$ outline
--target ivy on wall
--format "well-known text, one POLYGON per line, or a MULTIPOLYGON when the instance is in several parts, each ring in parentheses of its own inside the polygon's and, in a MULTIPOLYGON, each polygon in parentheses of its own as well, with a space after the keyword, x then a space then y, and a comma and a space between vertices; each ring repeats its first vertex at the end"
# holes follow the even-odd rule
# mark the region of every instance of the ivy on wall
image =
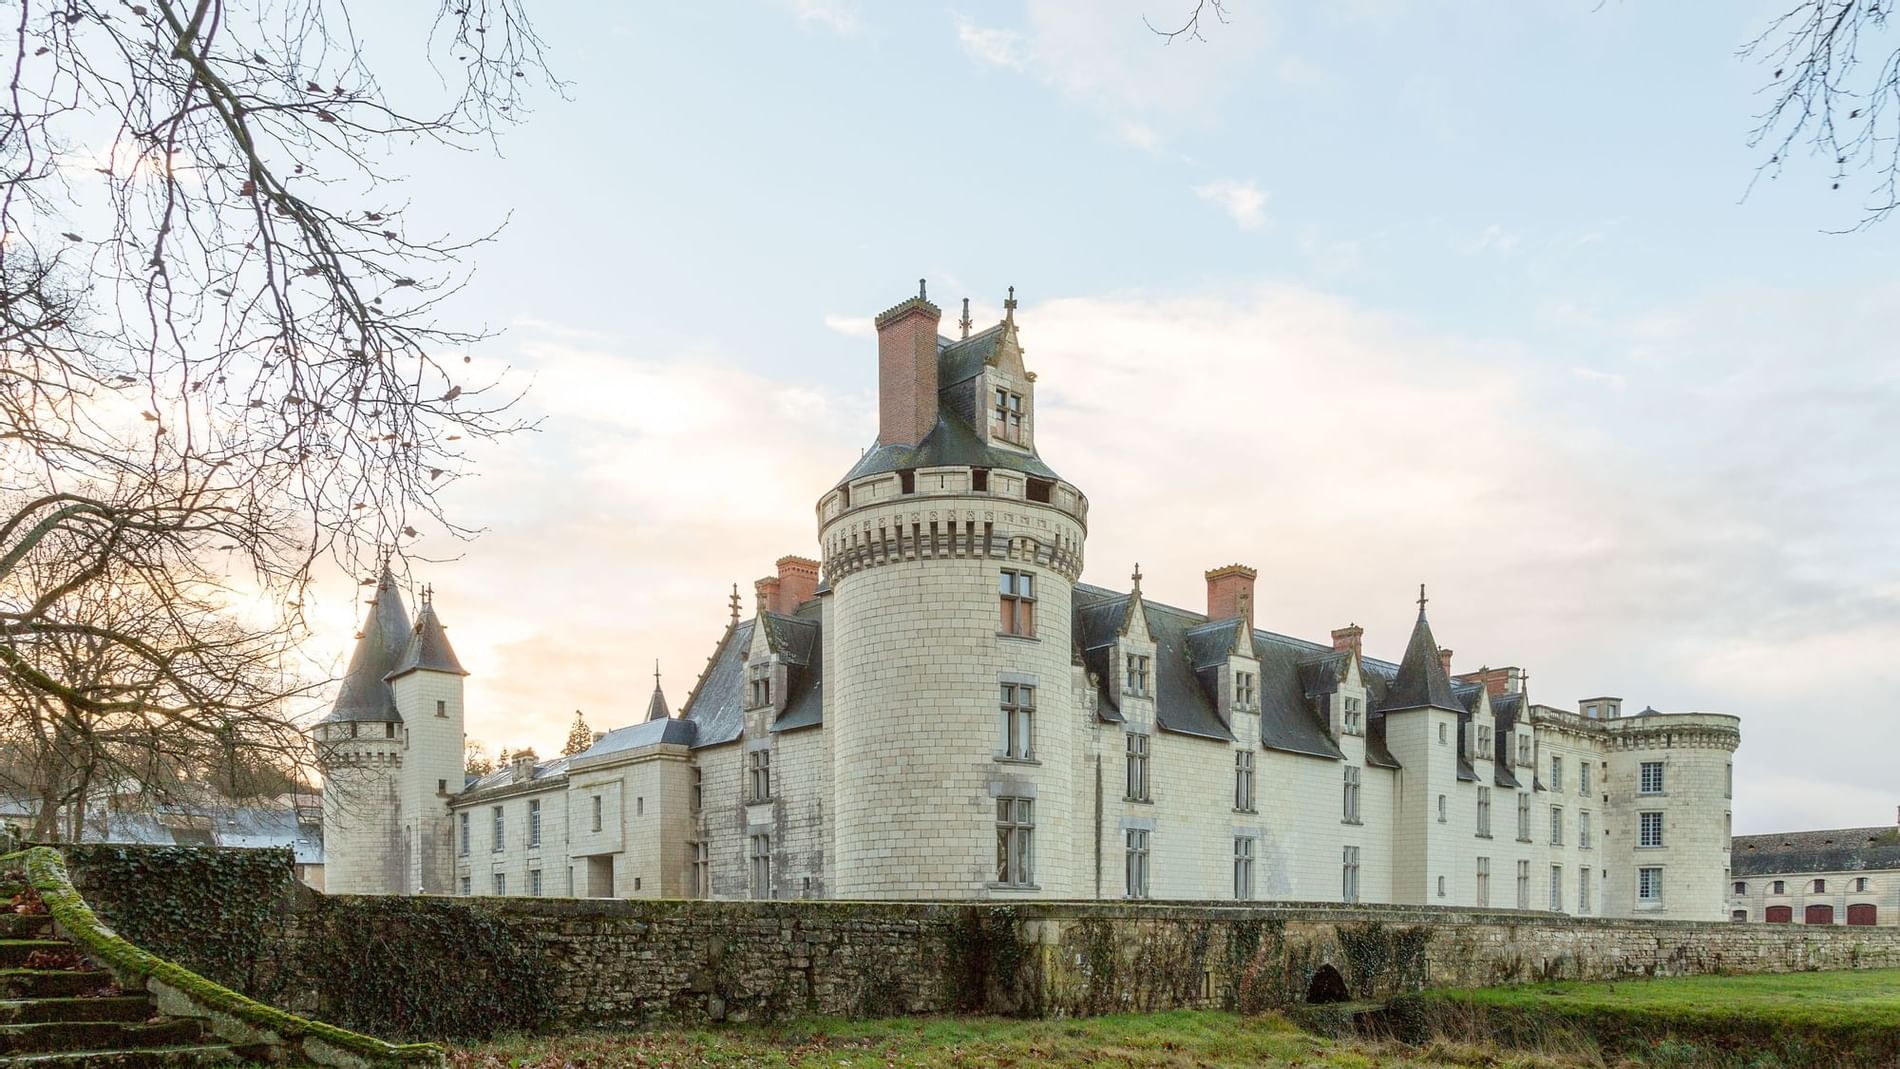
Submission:
POLYGON ((288 921, 290 897, 296 889, 291 849, 232 850, 198 847, 73 844, 62 848, 79 889, 98 915, 128 941, 216 982, 267 1001, 277 994, 283 980, 279 969, 288 921))

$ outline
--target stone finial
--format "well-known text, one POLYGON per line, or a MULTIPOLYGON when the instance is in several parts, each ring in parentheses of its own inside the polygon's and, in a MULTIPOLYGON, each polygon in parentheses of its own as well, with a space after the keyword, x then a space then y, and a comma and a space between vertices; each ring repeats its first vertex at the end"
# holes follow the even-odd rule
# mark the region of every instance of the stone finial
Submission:
POLYGON ((1133 593, 1139 595, 1141 592, 1141 584, 1143 577, 1139 563, 1136 562, 1131 576, 1133 593))
POLYGON ((1017 302, 1015 296, 1015 288, 1013 285, 1008 288, 1008 296, 1004 302, 1005 316, 1005 322, 1014 325, 1013 314, 1017 306, 1017 302))
POLYGON ((740 618, 740 609, 741 601, 736 582, 732 586, 729 600, 731 625, 736 626, 740 618))
POLYGON ((970 301, 966 296, 962 301, 962 315, 959 323, 962 339, 968 339, 970 335, 973 324, 970 313, 970 301))

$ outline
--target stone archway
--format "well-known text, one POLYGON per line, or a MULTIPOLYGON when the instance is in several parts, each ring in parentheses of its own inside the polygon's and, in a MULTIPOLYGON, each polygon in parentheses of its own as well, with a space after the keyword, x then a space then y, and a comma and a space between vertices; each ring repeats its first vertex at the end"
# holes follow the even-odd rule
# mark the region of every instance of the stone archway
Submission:
POLYGON ((1336 968, 1330 964, 1322 964, 1315 972, 1309 984, 1304 1001, 1310 1004, 1324 1004, 1350 1001, 1350 992, 1342 976, 1336 968))

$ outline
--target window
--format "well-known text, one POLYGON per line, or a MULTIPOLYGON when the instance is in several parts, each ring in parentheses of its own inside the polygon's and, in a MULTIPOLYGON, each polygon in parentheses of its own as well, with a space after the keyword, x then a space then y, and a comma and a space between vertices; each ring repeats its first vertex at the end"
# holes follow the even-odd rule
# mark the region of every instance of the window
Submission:
POLYGON ((1641 867, 1638 871, 1638 899, 1642 902, 1660 902, 1662 897, 1662 867, 1641 867))
POLYGON ((603 831, 603 796, 596 794, 591 797, 591 831, 596 832, 603 831))
POLYGON ((636 816, 644 816, 644 796, 636 796, 636 816))
POLYGON ((528 895, 539 897, 543 894, 543 880, 542 869, 533 869, 528 872, 528 895))
POLYGON ((392 739, 396 737, 396 724, 392 722, 385 723, 386 738, 392 739))
POLYGON ((1149 736, 1141 733, 1126 733, 1125 738, 1125 800, 1149 802, 1149 736))
POLYGON ((1550 768, 1551 782, 1548 788, 1554 792, 1561 792, 1563 788, 1563 758, 1558 755, 1552 755, 1550 762, 1550 768))
POLYGON ((1532 755, 1532 737, 1527 734, 1518 734, 1518 751, 1517 764, 1521 766, 1529 766, 1533 764, 1532 755))
POLYGON ((1747 892, 1747 883, 1738 881, 1732 884, 1732 893, 1736 895, 1745 895, 1747 892))
POLYGON ((771 867, 771 836, 767 834, 754 834, 749 836, 749 862, 750 896, 755 899, 772 898, 771 867))
POLYGON ((530 848, 539 848, 542 843, 542 824, 541 801, 537 799, 531 799, 528 804, 529 840, 528 844, 530 848))
POLYGON ((1731 762, 1730 764, 1725 765, 1725 783, 1724 798, 1732 798, 1733 794, 1733 766, 1731 762))
POLYGON ((1255 783, 1254 776, 1255 758, 1252 750, 1242 750, 1235 753, 1235 795, 1234 806, 1236 810, 1244 812, 1253 812, 1255 808, 1255 783))
POLYGON ((1033 758, 1033 728, 1035 687, 1021 684, 1003 683, 1000 702, 1002 756, 1012 759, 1029 760, 1033 758))
POLYGON ((1659 847, 1663 845, 1663 813, 1655 811, 1639 813, 1639 847, 1659 847))
POLYGON ((472 895, 472 882, 471 877, 463 876, 460 880, 459 886, 460 894, 464 896, 468 896, 472 895))
POLYGON ((1517 839, 1522 842, 1531 842, 1531 797, 1528 790, 1519 794, 1517 798, 1517 839))
POLYGON ((1149 831, 1142 829, 1128 829, 1126 835, 1125 878, 1125 895, 1129 898, 1147 898, 1149 891, 1149 831))
POLYGON ((458 815, 458 854, 464 858, 470 855, 470 813, 463 812, 458 815))
POLYGON ((1780 880, 1772 881, 1772 886, 1771 890, 1773 894, 1778 895, 1785 894, 1785 881, 1780 880))
POLYGON ((438 717, 447 717, 447 704, 445 700, 437 700, 435 704, 436 706, 435 715, 438 717))
POLYGON ((999 587, 1000 597, 1000 620, 999 629, 1002 634, 1031 637, 1035 635, 1035 581, 1032 573, 1004 569, 1000 575, 999 587))
POLYGON ((1490 858, 1481 856, 1476 859, 1476 904, 1480 907, 1488 907, 1489 901, 1490 858))
POLYGON ((1579 781, 1578 794, 1588 796, 1591 792, 1591 775, 1592 767, 1589 761, 1580 761, 1578 769, 1579 781))
POLYGON ((1025 417, 1022 395, 998 386, 993 390, 991 417, 991 431, 994 436, 1013 443, 1021 444, 1024 440, 1023 422, 1025 417))
POLYGON ((1346 697, 1344 701, 1344 710, 1343 714, 1344 730, 1345 734, 1358 735, 1363 733, 1363 711, 1361 699, 1354 697, 1346 697))
POLYGON ((690 771, 690 788, 689 799, 691 811, 697 813, 703 808, 704 791, 703 784, 703 770, 695 765, 690 771))
POLYGON ((1257 694, 1255 677, 1253 673, 1247 672, 1235 672, 1235 706, 1242 709, 1251 709, 1255 707, 1257 694))
POLYGON ((1640 763, 1639 778, 1639 794, 1662 794, 1664 790, 1664 767, 1662 761, 1646 761, 1640 763))
POLYGON ((772 702, 772 677, 771 666, 768 662, 752 666, 749 672, 748 708, 758 708, 770 706, 772 702))
POLYGON ((1550 828, 1550 845, 1562 846, 1564 841, 1563 832, 1563 811, 1561 807, 1552 805, 1549 812, 1550 828))
POLYGON ((1247 900, 1253 897, 1254 878, 1253 874, 1255 839, 1243 836, 1234 838, 1233 870, 1234 874, 1234 897, 1238 900, 1247 900))
POLYGON ((1440 745, 1445 745, 1448 740, 1448 726, 1441 722, 1438 726, 1438 741, 1440 745))
POLYGON ((1549 909, 1554 912, 1563 912, 1563 897, 1562 890, 1563 870, 1561 865, 1552 865, 1550 872, 1550 898, 1549 909))
POLYGON ((1002 797, 997 800, 997 883, 1009 886, 1030 886, 1033 882, 1033 799, 1002 797))
POLYGON ((1593 848, 1592 825, 1591 812, 1586 810, 1580 810, 1578 821, 1578 845, 1580 849, 1588 850, 1593 848))
POLYGON ((1443 875, 1436 877, 1437 889, 1437 897, 1442 898, 1446 896, 1446 879, 1443 875))
POLYGON ((439 778, 438 781, 437 794, 446 794, 447 780, 444 778, 439 778))
POLYGON ((1151 671, 1151 657, 1144 655, 1131 655, 1125 657, 1126 670, 1124 690, 1127 694, 1141 696, 1150 695, 1151 671))
POLYGON ((1731 923, 1746 923, 1748 919, 1748 910, 1744 909, 1736 909, 1731 912, 1731 923))
POLYGON ((766 749, 751 751, 747 756, 748 792, 748 802, 759 803, 769 801, 772 796, 771 771, 771 751, 766 749))
POLYGON ((1579 869, 1579 879, 1577 903, 1577 907, 1580 914, 1589 912, 1591 907, 1591 868, 1584 867, 1579 869))
POLYGON ((1494 754, 1493 737, 1493 727, 1480 725, 1476 731, 1476 754, 1478 758, 1490 760, 1494 754))
POLYGON ((1518 860, 1517 865, 1516 882, 1517 886, 1516 891, 1517 909, 1529 909, 1530 891, 1529 860, 1518 860))
POLYGON ((502 852, 505 847, 505 835, 504 812, 503 807, 495 806, 492 810, 492 852, 502 852))
POLYGON ((1853 880, 1852 890, 1855 892, 1867 892, 1870 887, 1870 882, 1868 877, 1858 877, 1853 880))
POLYGON ((1826 879, 1815 879, 1812 883, 1811 889, 1812 893, 1826 893, 1826 879))
POLYGON ((1491 834, 1491 788, 1482 786, 1477 789, 1477 825, 1476 832, 1478 836, 1489 838, 1491 834))
POLYGON ((497 896, 504 896, 507 894, 505 873, 493 873, 492 880, 493 894, 497 896))
POLYGON ((1443 823, 1447 822, 1447 796, 1443 794, 1437 795, 1437 818, 1438 822, 1443 823))
POLYGON ((1344 770, 1344 822, 1354 824, 1360 823, 1360 799, 1361 769, 1354 766, 1347 766, 1344 770))
POLYGON ((1356 846, 1347 846, 1343 848, 1342 863, 1342 902, 1355 903, 1359 900, 1360 848, 1356 846))
POLYGON ((691 869, 693 880, 694 896, 701 898, 710 898, 710 872, 709 843, 702 841, 690 844, 691 869))

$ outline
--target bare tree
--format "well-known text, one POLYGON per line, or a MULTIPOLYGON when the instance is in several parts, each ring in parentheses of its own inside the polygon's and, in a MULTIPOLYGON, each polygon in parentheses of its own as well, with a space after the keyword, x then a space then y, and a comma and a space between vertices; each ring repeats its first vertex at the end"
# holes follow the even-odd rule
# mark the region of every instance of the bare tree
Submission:
POLYGON ((1143 20, 1147 28, 1170 43, 1183 36, 1200 41, 1205 41, 1202 31, 1202 17, 1210 15, 1220 24, 1225 24, 1229 17, 1226 8, 1226 0, 1195 0, 1191 10, 1179 24, 1171 23, 1172 29, 1157 26, 1144 15, 1143 20))
POLYGON ((1854 182, 1856 174, 1866 176, 1868 199, 1861 205, 1861 218, 1850 230, 1862 230, 1886 218, 1900 206, 1900 41, 1886 36, 1890 8, 1877 0, 1801 0, 1740 49, 1740 54, 1772 67, 1772 77, 1765 91, 1770 100, 1751 136, 1750 147, 1766 147, 1771 154, 1757 169, 1757 177, 1778 177, 1793 155, 1803 152, 1824 161, 1832 190, 1854 182))
MULTIPOLYGON (((19 1, 4 62, 11 69, 0 113, 0 487, 12 507, 0 506, 0 671, 16 696, 6 715, 57 706, 86 717, 135 717, 156 760, 193 710, 260 708, 251 670, 300 619, 303 593, 321 559, 356 570, 427 529, 469 535, 440 508, 439 490, 467 469, 466 444, 517 429, 508 391, 469 376, 467 349, 482 333, 439 323, 440 303, 462 283, 465 256, 483 240, 414 233, 385 160, 417 140, 476 147, 523 113, 525 85, 545 77, 538 40, 517 0, 443 0, 427 36, 408 50, 446 90, 433 104, 413 110, 388 98, 366 63, 359 30, 393 16, 346 0, 19 1), (97 613, 95 597, 156 597, 162 625, 154 635, 97 613), (68 638, 115 667, 104 682, 78 672, 68 638), (121 690, 122 661, 149 675, 146 696, 121 690), (271 607, 243 618, 232 611, 238 601, 271 607)), ((245 717, 217 717, 233 747, 250 746, 245 717)))

